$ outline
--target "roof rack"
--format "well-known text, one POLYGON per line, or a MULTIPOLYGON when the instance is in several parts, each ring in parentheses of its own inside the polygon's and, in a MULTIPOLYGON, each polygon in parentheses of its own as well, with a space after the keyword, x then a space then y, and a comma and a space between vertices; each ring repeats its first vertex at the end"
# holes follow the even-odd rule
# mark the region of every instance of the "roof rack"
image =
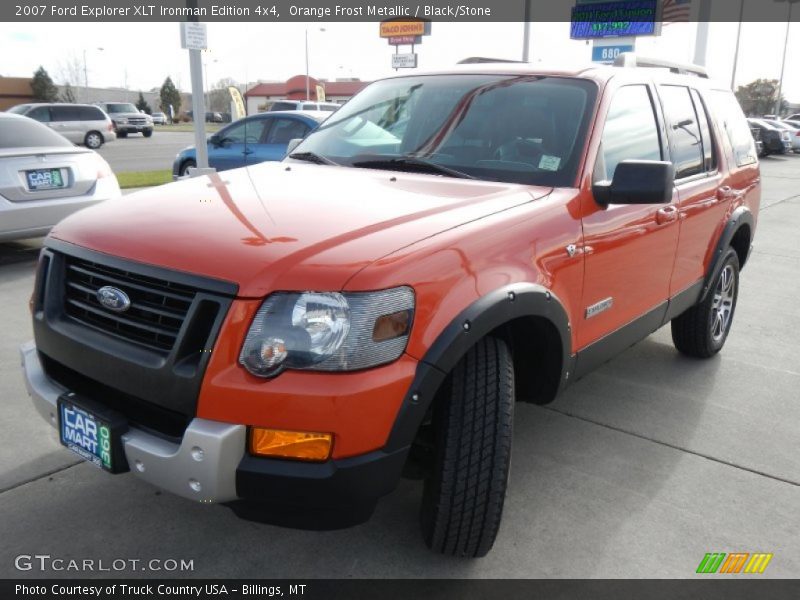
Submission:
POLYGON ((457 65, 458 64, 468 64, 491 63, 522 63, 525 61, 520 61, 508 59, 493 58, 485 57, 469 57, 458 61, 457 65))
POLYGON ((673 73, 694 75, 703 78, 708 78, 708 74, 705 68, 701 66, 689 63, 678 63, 660 59, 640 56, 632 52, 619 53, 614 62, 614 66, 621 67, 632 67, 661 68, 667 69, 673 73))

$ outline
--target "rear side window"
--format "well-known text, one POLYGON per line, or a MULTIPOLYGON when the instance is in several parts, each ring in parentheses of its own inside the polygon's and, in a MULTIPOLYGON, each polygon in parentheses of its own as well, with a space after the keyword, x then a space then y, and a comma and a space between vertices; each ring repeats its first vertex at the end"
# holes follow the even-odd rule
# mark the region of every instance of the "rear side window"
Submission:
POLYGON ((60 105, 58 106, 53 106, 50 110, 53 121, 80 121, 82 110, 80 106, 60 105))
POLYGON ((716 153, 715 149, 707 112, 703 101, 699 94, 696 90, 692 90, 691 94, 698 120, 702 143, 704 162, 704 170, 708 172, 712 171, 716 169, 716 153))
POLYGON ((680 86, 660 86, 659 90, 661 95, 672 153, 672 161, 675 167, 675 178, 680 179, 703 173, 704 169, 703 146, 698 119, 690 95, 688 88, 680 86))
POLYGON ((743 166, 757 162, 754 140, 742 110, 732 91, 714 90, 705 95, 709 102, 709 107, 723 134, 730 146, 729 152, 732 152, 734 161, 737 166, 743 166))
POLYGON ((316 105, 312 103, 307 103, 303 105, 302 109, 305 110, 316 110, 318 109, 317 105, 316 105))
POLYGON ((80 120, 89 121, 104 121, 105 117, 104 113, 97 107, 79 107, 79 116, 80 120))
POLYGON ((72 145, 67 139, 43 125, 32 120, 19 118, 0 118, 0 149, 50 147, 71 147, 72 145))
POLYGON ((287 102, 277 101, 271 106, 270 111, 289 110, 294 110, 297 108, 297 104, 293 102, 287 102))
POLYGON ((634 85, 620 88, 612 99, 602 136, 602 143, 595 168, 594 181, 611 180, 617 165, 624 160, 662 160, 662 155, 657 124, 649 91, 645 85, 634 85))
POLYGON ((288 144, 292 139, 299 138, 304 138, 310 128, 300 121, 293 119, 284 118, 274 120, 272 127, 267 138, 266 143, 271 144, 288 144))

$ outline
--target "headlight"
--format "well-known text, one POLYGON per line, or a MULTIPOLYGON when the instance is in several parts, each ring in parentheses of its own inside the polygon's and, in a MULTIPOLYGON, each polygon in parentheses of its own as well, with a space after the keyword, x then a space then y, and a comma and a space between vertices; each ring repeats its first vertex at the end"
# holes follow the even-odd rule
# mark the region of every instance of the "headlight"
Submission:
POLYGON ((122 124, 126 124, 128 123, 128 119, 127 118, 119 117, 116 120, 117 123, 122 124))
POLYGON ((414 294, 410 287, 399 287, 383 291, 350 293, 309 292, 299 293, 278 292, 268 296, 256 314, 240 353, 239 361, 251 374, 262 377, 273 377, 285 369, 301 369, 323 371, 348 371, 371 367, 397 360, 405 349, 413 320, 414 294))

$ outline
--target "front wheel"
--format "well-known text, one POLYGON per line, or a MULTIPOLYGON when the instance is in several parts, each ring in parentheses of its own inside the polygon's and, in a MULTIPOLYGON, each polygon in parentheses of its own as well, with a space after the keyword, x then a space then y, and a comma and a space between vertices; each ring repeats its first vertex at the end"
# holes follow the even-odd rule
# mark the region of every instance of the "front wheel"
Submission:
POLYGON ((681 353, 698 358, 709 358, 721 350, 726 340, 732 324, 738 294, 739 272, 739 262, 737 252, 730 247, 724 257, 722 267, 705 299, 671 321, 671 328, 674 345, 681 353))
POLYGON ((143 136, 146 138, 148 138, 152 136, 153 134, 153 130, 149 129, 150 130, 144 130, 143 132, 143 136))
POLYGON ((190 159, 183 162, 180 167, 179 172, 179 176, 183 177, 188 175, 188 169, 196 167, 196 162, 190 159))
POLYGON ((426 544, 435 552, 462 557, 480 557, 486 555, 494 543, 501 520, 510 465, 514 400, 514 372, 512 359, 507 346, 502 340, 489 337, 481 340, 459 361, 445 383, 434 409, 435 453, 433 472, 425 479, 421 512, 421 527, 426 544))

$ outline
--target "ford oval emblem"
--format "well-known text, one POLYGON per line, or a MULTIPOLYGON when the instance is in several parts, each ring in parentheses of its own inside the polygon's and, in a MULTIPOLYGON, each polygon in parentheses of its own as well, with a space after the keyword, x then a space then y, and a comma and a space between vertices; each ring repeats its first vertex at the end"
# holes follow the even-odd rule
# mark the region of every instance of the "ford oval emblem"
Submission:
POLYGON ((96 291, 96 297, 99 303, 104 307, 115 312, 123 312, 129 309, 131 304, 130 300, 127 294, 120 289, 110 286, 105 286, 96 291))

